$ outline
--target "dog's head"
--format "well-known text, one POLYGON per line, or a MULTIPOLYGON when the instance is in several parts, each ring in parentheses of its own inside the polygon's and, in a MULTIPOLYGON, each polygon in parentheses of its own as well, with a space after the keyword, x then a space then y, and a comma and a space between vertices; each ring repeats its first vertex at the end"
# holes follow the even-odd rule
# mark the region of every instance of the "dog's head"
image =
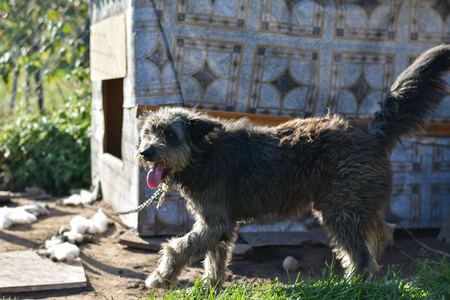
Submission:
POLYGON ((201 144, 206 142, 207 135, 220 125, 218 120, 208 118, 206 116, 184 108, 173 108, 165 107, 153 112, 146 112, 140 119, 138 125, 138 130, 140 139, 140 143, 138 151, 140 165, 150 169, 147 176, 147 182, 150 188, 156 188, 163 181, 167 178, 173 178, 174 173, 184 170, 188 165, 192 163, 193 155, 199 152, 199 148, 201 144))

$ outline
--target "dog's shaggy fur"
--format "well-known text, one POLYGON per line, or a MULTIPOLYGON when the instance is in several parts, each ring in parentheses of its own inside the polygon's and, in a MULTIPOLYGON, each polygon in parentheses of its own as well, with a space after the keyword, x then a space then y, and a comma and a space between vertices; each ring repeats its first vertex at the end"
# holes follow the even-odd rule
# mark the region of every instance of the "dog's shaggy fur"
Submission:
POLYGON ((443 45, 427 51, 398 77, 369 126, 363 125, 336 115, 293 120, 275 127, 254 126, 248 120, 222 121, 184 108, 162 108, 155 112, 148 112, 139 123, 141 165, 149 167, 148 184, 155 187, 162 181, 175 181, 196 221, 191 231, 182 237, 173 238, 163 246, 159 266, 145 283, 153 287, 167 287, 174 283, 184 267, 204 257, 205 274, 213 285, 222 281, 236 236, 237 223, 269 214, 282 218, 298 215, 304 208, 311 208, 331 237, 332 246, 347 273, 370 274, 378 269, 377 261, 386 246, 391 243, 393 227, 385 223, 384 216, 391 192, 392 176, 389 155, 402 137, 420 133, 428 116, 433 112, 447 91, 441 75, 450 70, 450 47, 443 45))

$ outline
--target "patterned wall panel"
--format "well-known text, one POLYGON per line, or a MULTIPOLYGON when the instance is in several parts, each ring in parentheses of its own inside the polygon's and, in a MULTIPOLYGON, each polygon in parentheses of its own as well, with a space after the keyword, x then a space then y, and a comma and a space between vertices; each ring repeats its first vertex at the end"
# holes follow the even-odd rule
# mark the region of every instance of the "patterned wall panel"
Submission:
POLYGON ((165 21, 166 11, 166 1, 133 0, 133 4, 135 9, 135 20, 133 23, 133 33, 135 40, 135 45, 134 49, 135 55, 135 83, 133 96, 137 98, 139 103, 143 103, 150 104, 157 99, 158 104, 181 103, 181 92, 179 83, 173 66, 171 54, 170 54, 165 37, 161 29, 160 22, 165 21))
POLYGON ((311 50, 307 49, 266 45, 258 45, 256 46, 249 91, 247 111, 249 113, 296 117, 308 117, 314 114, 318 96, 318 91, 320 87, 320 50, 311 50))
MULTIPOLYGON (((151 204, 144 212, 143 220, 145 220, 142 230, 148 234, 155 235, 175 235, 179 233, 188 231, 194 222, 194 221, 189 214, 186 208, 185 202, 176 191, 176 186, 169 192, 165 196, 164 204, 158 209, 156 203, 151 204)), ((144 186, 144 193, 145 199, 152 197, 153 191, 144 186)), ((141 178, 145 183, 146 179, 146 172, 141 171, 141 178)))
POLYGON ((443 219, 450 209, 450 146, 450 139, 446 138, 419 138, 421 139, 408 140, 394 150, 391 156, 391 160, 394 174, 394 185, 391 200, 391 206, 394 213, 403 218, 402 225, 408 227, 439 227, 443 219))
POLYGON ((386 42, 397 42, 398 34, 399 14, 403 0, 376 1, 368 0, 349 1, 337 0, 336 5, 334 29, 334 39, 386 42))
POLYGON ((298 37, 320 38, 323 36, 325 20, 326 9, 322 1, 306 1, 290 0, 286 1, 272 0, 264 0, 260 2, 260 7, 258 29, 259 32, 264 33, 287 35, 298 37))
POLYGON ((201 26, 222 29, 227 29, 245 31, 247 30, 248 22, 248 16, 250 8, 250 0, 226 1, 210 0, 212 1, 184 0, 177 0, 175 10, 175 20, 176 24, 184 25, 201 26))
POLYGON ((183 91, 184 98, 184 102, 187 106, 204 109, 234 111, 236 109, 242 61, 243 57, 243 43, 220 40, 205 39, 176 36, 173 50, 175 69, 178 75, 178 80, 183 91))
MULTIPOLYGON (((378 104, 397 76, 421 53, 438 44, 450 42, 449 4, 447 0, 385 0, 379 1, 357 0, 175 0, 132 0, 130 10, 134 84, 130 96, 136 104, 182 104, 190 107, 283 116, 302 117, 325 114, 329 111, 355 117, 370 119, 378 109, 378 104)), ((436 227, 449 209, 450 155, 449 138, 433 139, 417 139, 408 141, 393 152, 392 159, 394 174, 394 188, 392 194, 392 207, 395 214, 404 219, 403 224, 412 227, 436 227)), ((152 205, 145 214, 150 234, 165 234, 187 230, 191 221, 178 194, 172 194, 158 212, 152 205)), ((448 94, 432 119, 437 122, 450 122, 450 98, 448 94)), ((259 226, 257 230, 292 230, 290 226, 259 226)), ((152 193, 142 180, 142 199, 152 193)))
POLYGON ((395 54, 389 53, 353 52, 345 51, 333 51, 331 64, 332 70, 330 73, 330 93, 328 98, 327 105, 331 112, 351 116, 363 118, 371 117, 378 108, 378 104, 383 98, 388 91, 394 80, 394 76, 395 54))
POLYGON ((425 44, 436 43, 448 43, 450 39, 450 22, 449 18, 450 12, 450 4, 448 1, 436 0, 411 0, 409 8, 408 39, 410 43, 421 43, 425 44))

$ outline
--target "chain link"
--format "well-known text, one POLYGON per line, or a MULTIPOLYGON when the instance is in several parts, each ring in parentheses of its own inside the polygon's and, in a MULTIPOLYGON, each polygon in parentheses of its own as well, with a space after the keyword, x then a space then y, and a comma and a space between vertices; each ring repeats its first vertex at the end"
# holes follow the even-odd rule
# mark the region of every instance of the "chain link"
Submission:
MULTIPOLYGON (((168 180, 170 181, 166 184, 167 183, 161 183, 160 185, 153 195, 144 202, 137 207, 133 209, 126 211, 120 212, 116 212, 102 209, 106 214, 118 216, 119 215, 125 215, 139 212, 147 207, 156 200, 158 199, 158 203, 157 208, 159 208, 164 201, 164 197, 166 192, 170 191, 173 185, 173 180, 168 180)), ((94 209, 91 205, 86 204, 82 205, 87 208, 94 209)))
POLYGON ((144 202, 137 207, 133 209, 126 211, 113 213, 116 215, 123 215, 135 213, 140 211, 146 208, 147 207, 158 198, 164 194, 165 193, 161 188, 157 188, 159 189, 149 198, 144 202))

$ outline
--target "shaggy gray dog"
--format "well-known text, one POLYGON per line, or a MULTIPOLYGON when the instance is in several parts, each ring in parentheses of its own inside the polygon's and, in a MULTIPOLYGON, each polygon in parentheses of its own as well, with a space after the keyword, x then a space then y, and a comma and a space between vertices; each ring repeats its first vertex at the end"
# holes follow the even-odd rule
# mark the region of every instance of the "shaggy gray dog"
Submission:
POLYGON ((160 265, 146 281, 148 287, 170 287, 185 266, 204 257, 205 275, 214 285, 222 281, 236 236, 238 222, 247 221, 269 214, 282 218, 291 217, 310 207, 330 235, 334 251, 348 274, 371 274, 378 269, 377 261, 387 245, 392 242, 393 226, 384 223, 384 215, 391 193, 392 177, 389 155, 402 137, 420 133, 428 116, 434 111, 447 91, 442 75, 450 70, 450 47, 443 45, 427 51, 398 77, 368 127, 336 115, 293 120, 275 127, 254 126, 248 120, 222 121, 184 108, 162 108, 155 112, 148 112, 139 123, 140 143, 140 164, 151 169, 146 177, 150 187, 155 188, 162 182, 176 183, 196 221, 191 231, 182 237, 173 238, 162 247, 160 265))

